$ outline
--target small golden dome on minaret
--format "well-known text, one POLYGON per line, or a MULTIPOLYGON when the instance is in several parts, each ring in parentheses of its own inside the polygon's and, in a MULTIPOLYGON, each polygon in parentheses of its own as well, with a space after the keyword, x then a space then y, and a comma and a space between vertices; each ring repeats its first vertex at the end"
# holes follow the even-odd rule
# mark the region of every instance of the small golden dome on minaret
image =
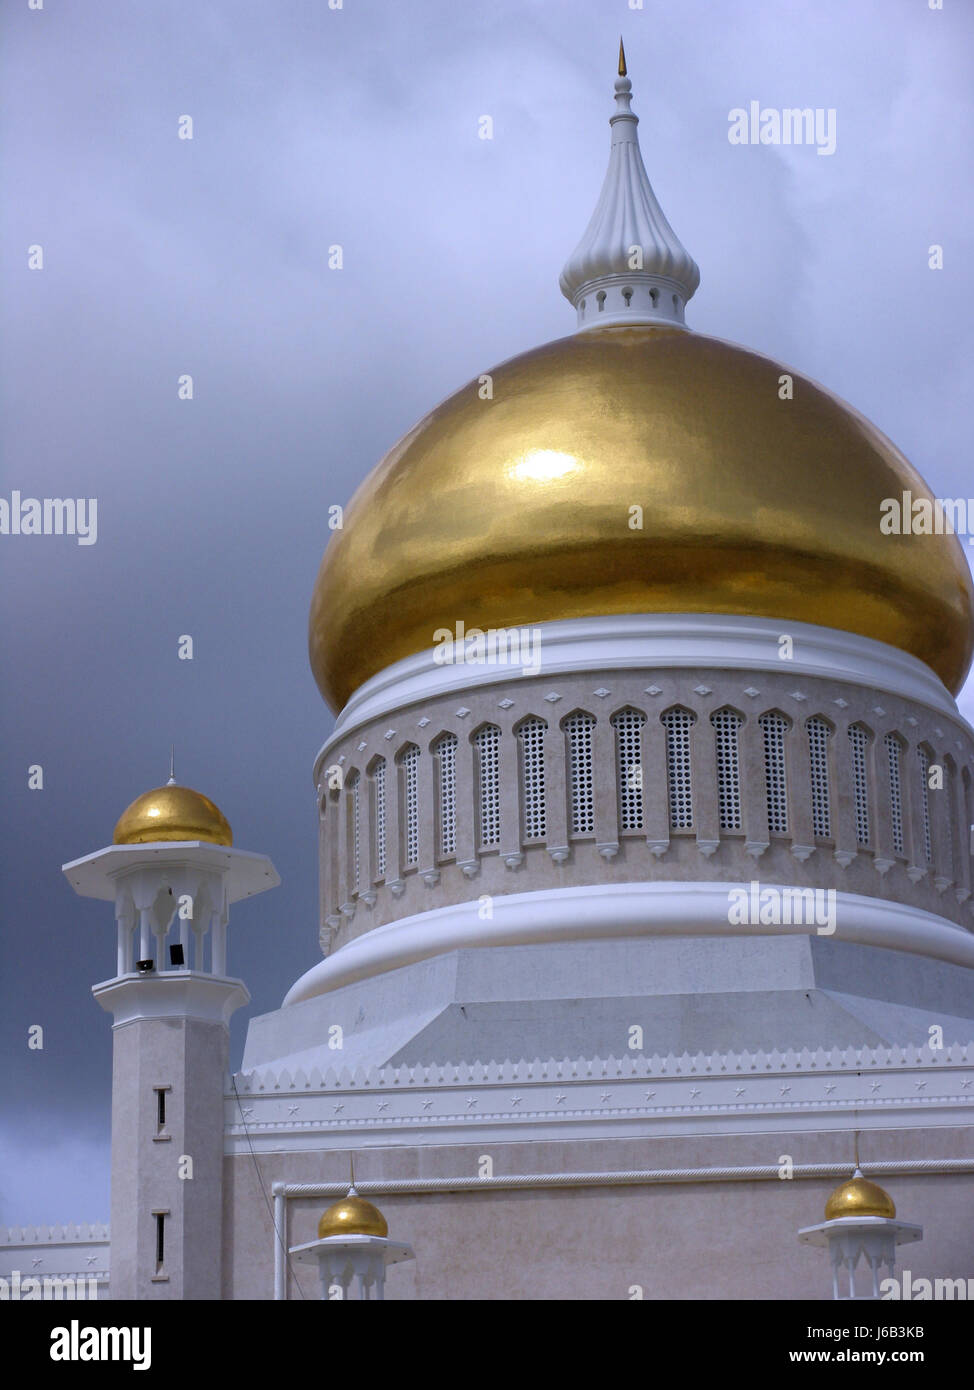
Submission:
POLYGON ((826 1204, 825 1219, 829 1221, 842 1218, 872 1216, 894 1219, 896 1214, 895 1204, 887 1192, 880 1185, 864 1178, 858 1166, 852 1178, 842 1184, 833 1191, 826 1204))
POLYGON ((384 1237, 388 1236, 388 1225, 383 1215, 376 1206, 359 1196, 353 1184, 346 1195, 327 1209, 321 1216, 318 1226, 318 1239, 334 1236, 361 1235, 384 1237))
POLYGON ((231 847, 233 840, 231 827, 220 809, 210 798, 190 788, 177 785, 172 772, 167 784, 144 793, 133 801, 122 814, 114 828, 113 839, 114 844, 135 844, 163 842, 204 841, 231 847))

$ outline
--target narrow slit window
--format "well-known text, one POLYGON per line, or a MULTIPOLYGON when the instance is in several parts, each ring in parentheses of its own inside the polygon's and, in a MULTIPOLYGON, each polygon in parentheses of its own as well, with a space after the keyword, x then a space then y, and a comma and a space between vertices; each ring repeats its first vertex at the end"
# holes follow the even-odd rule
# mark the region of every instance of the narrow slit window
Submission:
POLYGON ((829 757, 829 741, 832 731, 830 725, 819 716, 814 716, 807 721, 813 832, 816 838, 831 839, 831 803, 829 757))
POLYGON ((520 725, 517 732, 520 748, 522 821, 524 838, 528 840, 544 839, 546 832, 544 737, 547 726, 544 721, 532 717, 520 725))
POLYGON ((763 715, 758 721, 763 737, 768 827, 771 834, 788 834, 787 790, 784 747, 784 739, 788 724, 784 716, 774 712, 763 715))
POLYGON ((719 825, 722 831, 740 831, 742 827, 739 744, 739 731, 743 721, 742 717, 733 710, 723 709, 712 715, 711 720, 715 733, 715 750, 717 778, 719 825))
POLYGON ((866 753, 868 742, 868 735, 861 725, 852 725, 848 731, 852 762, 857 843, 863 847, 870 844, 870 821, 868 787, 866 753))
POLYGON ((921 746, 917 749, 920 774, 920 800, 923 829, 925 860, 928 864, 933 861, 929 797, 929 779, 930 759, 926 748, 921 746))
POLYGON ((500 731, 496 725, 485 725, 477 733, 474 741, 477 769, 479 839, 482 848, 488 848, 498 845, 500 837, 500 807, 499 774, 500 731))
POLYGON ((572 833, 576 835, 593 835, 595 827, 592 741, 595 718, 587 713, 575 713, 565 721, 564 726, 568 747, 570 815, 572 833))
POLYGON ((884 740, 887 751, 890 791, 890 809, 892 834, 895 853, 903 855, 904 849, 903 812, 901 776, 901 744, 894 734, 888 734, 884 740))
POLYGON ((386 763, 384 758, 374 765, 372 773, 374 856, 376 879, 383 879, 386 873, 386 763))
POLYGON ((616 738, 616 753, 620 831, 642 830, 643 826, 643 787, 641 741, 641 733, 646 717, 635 710, 624 710, 613 716, 612 722, 616 738))
POLYGON ((418 778, 420 750, 416 745, 410 745, 403 753, 401 760, 403 778, 404 822, 403 846, 405 867, 412 868, 417 866, 419 853, 419 829, 418 778))
POLYGON ((349 896, 353 897, 358 893, 360 886, 361 861, 360 804, 360 777, 358 772, 353 772, 346 781, 348 828, 349 863, 349 896))
POLYGON ((443 735, 433 747, 437 765, 439 850, 441 858, 448 858, 456 854, 456 761, 458 741, 456 735, 449 733, 443 735))
POLYGON ((692 829, 693 823, 691 769, 690 732, 696 718, 692 712, 678 707, 667 712, 661 717, 666 733, 666 754, 670 823, 673 830, 692 829))

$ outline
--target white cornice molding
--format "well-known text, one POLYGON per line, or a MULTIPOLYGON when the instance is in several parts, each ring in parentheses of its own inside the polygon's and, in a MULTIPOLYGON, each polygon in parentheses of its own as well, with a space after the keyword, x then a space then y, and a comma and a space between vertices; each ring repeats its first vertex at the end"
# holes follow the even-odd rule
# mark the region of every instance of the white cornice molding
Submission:
POLYGON ((175 1019, 221 1024, 227 1028, 231 1016, 236 1009, 250 1002, 251 995, 241 979, 215 976, 202 972, 174 969, 149 973, 118 976, 93 986, 92 993, 98 1003, 113 1016, 113 1030, 144 1020, 175 1019))
POLYGON ((279 885, 280 879, 270 859, 264 855, 201 841, 183 841, 112 845, 62 865, 62 871, 78 895, 109 901, 115 901, 120 882, 144 869, 159 870, 164 877, 193 869, 213 872, 225 876, 228 901, 232 903, 279 885))
POLYGON ((748 894, 748 884, 669 881, 590 885, 494 896, 491 919, 481 920, 478 898, 410 916, 364 933, 311 968, 290 988, 283 1002, 284 1007, 409 964, 460 949, 651 936, 700 936, 733 937, 829 934, 835 939, 914 953, 974 969, 974 933, 937 915, 899 903, 834 890, 834 932, 820 933, 807 924, 788 926, 728 922, 731 892, 748 894))
POLYGON ((27 1226, 15 1227, 0 1227, 0 1246, 47 1244, 65 1245, 84 1244, 107 1244, 111 1238, 108 1223, 81 1223, 79 1224, 27 1226))
POLYGON ((634 1051, 621 1057, 580 1057, 420 1064, 366 1068, 287 1068, 261 1067, 235 1075, 236 1094, 248 1096, 304 1090, 400 1090, 414 1088, 424 1092, 437 1087, 489 1086, 546 1082, 599 1082, 610 1079, 676 1078, 810 1072, 825 1073, 881 1069, 974 1067, 974 1038, 968 1044, 952 1043, 940 1049, 915 1045, 784 1049, 656 1054, 634 1051))
MULTIPOLYGON (((540 633, 541 677, 596 670, 688 668, 769 671, 795 678, 819 676, 909 698, 955 720, 960 718, 956 702, 930 667, 904 651, 857 634, 790 620, 703 614, 627 614, 541 623, 530 627, 540 633), (784 631, 793 639, 793 658, 786 662, 779 658, 779 638, 784 631)), ((377 673, 354 693, 338 717, 334 730, 315 760, 315 778, 331 746, 360 726, 397 709, 490 684, 522 680, 518 664, 437 664, 433 647, 394 663, 377 673)))
POLYGON ((889 1047, 657 1056, 421 1066, 332 1073, 266 1068, 236 1077, 237 1094, 226 1097, 226 1151, 340 1149, 359 1141, 427 1145, 547 1137, 561 1139, 753 1133, 756 1123, 766 1132, 780 1132, 969 1125, 974 1117, 974 1041, 937 1050, 926 1047, 889 1047))

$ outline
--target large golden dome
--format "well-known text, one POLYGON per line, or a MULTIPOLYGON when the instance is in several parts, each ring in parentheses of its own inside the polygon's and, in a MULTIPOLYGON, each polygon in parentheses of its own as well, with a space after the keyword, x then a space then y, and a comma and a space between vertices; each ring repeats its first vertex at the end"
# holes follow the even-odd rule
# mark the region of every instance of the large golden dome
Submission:
POLYGON ((492 399, 475 380, 439 405, 394 447, 357 490, 326 550, 314 589, 310 621, 311 666, 326 701, 339 708, 362 682, 397 659, 433 646, 436 629, 506 627, 588 616, 628 613, 699 613, 761 616, 840 628, 891 644, 925 661, 955 693, 969 668, 974 640, 974 590, 962 547, 955 536, 887 535, 880 532, 881 503, 888 498, 932 496, 917 472, 880 430, 824 388, 758 353, 680 328, 648 325, 587 330, 509 360, 492 371, 492 399), (779 399, 779 376, 793 376, 793 400, 779 399), (642 529, 632 528, 633 507, 642 507, 642 529))
POLYGON ((113 838, 114 844, 127 844, 163 842, 205 841, 227 846, 232 846, 232 830, 224 815, 212 800, 197 791, 170 783, 165 786, 153 789, 136 798, 123 813, 115 827, 113 838))

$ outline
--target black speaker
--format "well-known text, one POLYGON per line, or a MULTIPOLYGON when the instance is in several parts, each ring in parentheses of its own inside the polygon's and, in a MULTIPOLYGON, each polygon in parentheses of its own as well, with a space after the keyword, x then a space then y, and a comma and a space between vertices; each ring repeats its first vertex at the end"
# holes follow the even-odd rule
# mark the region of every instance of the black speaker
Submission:
POLYGON ((170 964, 174 967, 180 967, 185 965, 184 952, 182 944, 178 943, 169 946, 169 952, 170 964))
POLYGON ((151 973, 154 969, 154 959, 138 960, 135 965, 136 971, 143 974, 151 973))

